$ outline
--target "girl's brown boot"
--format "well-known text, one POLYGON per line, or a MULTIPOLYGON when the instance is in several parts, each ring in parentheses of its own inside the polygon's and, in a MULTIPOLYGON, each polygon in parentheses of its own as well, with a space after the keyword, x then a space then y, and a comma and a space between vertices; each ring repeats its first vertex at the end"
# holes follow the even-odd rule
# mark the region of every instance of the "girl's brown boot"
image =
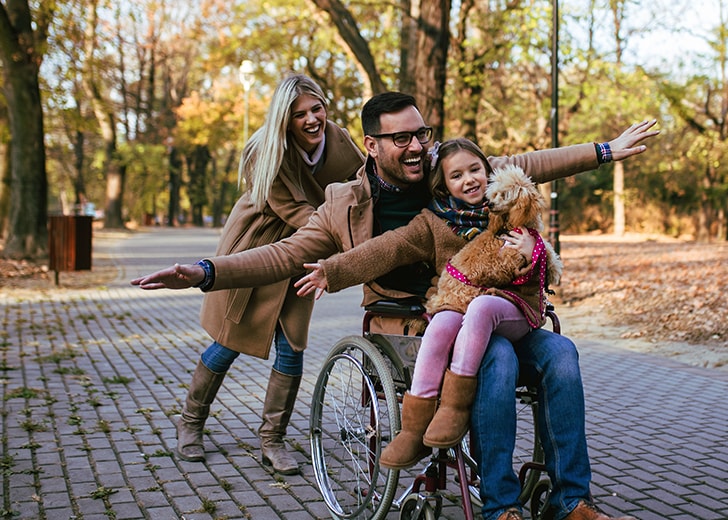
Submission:
POLYGON ((423 435, 435 412, 437 405, 437 398, 424 398, 413 395, 407 392, 402 400, 401 418, 402 428, 398 435, 388 445, 382 452, 380 458, 381 466, 391 469, 404 469, 412 466, 432 451, 423 444, 423 435))
POLYGON ((477 376, 465 376, 456 374, 448 369, 445 374, 442 388, 440 405, 424 436, 424 445, 434 448, 449 448, 459 443, 469 429, 470 410, 474 400, 477 386, 477 376))

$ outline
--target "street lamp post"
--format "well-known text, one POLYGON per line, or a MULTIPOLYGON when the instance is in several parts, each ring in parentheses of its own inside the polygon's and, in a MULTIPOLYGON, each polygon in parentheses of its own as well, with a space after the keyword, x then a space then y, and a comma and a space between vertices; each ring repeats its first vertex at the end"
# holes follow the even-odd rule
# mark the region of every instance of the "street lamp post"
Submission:
POLYGON ((244 145, 247 144, 249 128, 249 92, 254 81, 253 64, 251 60, 243 60, 238 70, 239 79, 243 87, 244 95, 244 131, 243 136, 244 145))
MULTIPOLYGON (((552 95, 551 100, 551 120, 552 148, 557 148, 559 145, 558 130, 558 94, 559 90, 558 75, 558 43, 559 25, 558 0, 552 0, 552 25, 551 70, 552 95)), ((560 253, 559 232, 559 218, 558 201, 557 180, 551 181, 551 200, 549 226, 549 238, 556 252, 560 253)))

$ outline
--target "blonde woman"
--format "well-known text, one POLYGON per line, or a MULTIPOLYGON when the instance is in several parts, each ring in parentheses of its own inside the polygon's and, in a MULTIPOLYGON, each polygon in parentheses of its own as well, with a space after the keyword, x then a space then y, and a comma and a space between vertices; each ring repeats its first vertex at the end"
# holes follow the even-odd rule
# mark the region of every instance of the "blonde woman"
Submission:
MULTIPOLYGON (((243 150, 240 171, 245 178, 247 189, 233 208, 223 230, 216 255, 227 255, 277 241, 290 235, 307 222, 310 215, 324 200, 324 189, 328 184, 352 179, 363 163, 363 156, 346 131, 327 119, 327 100, 320 87, 305 75, 291 75, 282 80, 275 90, 264 125, 253 134, 243 150)), ((177 429, 177 455, 186 461, 203 461, 205 457, 202 434, 211 405, 230 366, 240 353, 267 359, 274 344, 275 357, 266 392, 259 435, 263 462, 282 474, 296 474, 299 470, 296 459, 287 451, 283 440, 296 399, 303 369, 303 353, 306 345, 313 300, 297 296, 291 279, 266 286, 205 293, 201 311, 201 323, 214 341, 202 354, 195 369, 177 429)), ((211 269, 211 263, 200 262, 205 269, 211 269)))

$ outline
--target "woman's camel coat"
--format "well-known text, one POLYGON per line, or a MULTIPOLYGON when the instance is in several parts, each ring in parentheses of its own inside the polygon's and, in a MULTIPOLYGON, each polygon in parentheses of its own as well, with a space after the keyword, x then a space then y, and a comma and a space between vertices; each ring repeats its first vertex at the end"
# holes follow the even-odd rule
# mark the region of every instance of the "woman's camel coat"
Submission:
MULTIPOLYGON (((278 241, 289 236, 305 224, 318 205, 324 202, 325 187, 334 182, 342 182, 353 178, 363 163, 363 156, 346 131, 329 121, 326 128, 324 162, 314 175, 309 174, 310 168, 291 145, 286 149, 282 166, 273 184, 270 196, 262 212, 255 211, 248 191, 242 195, 232 210, 223 229, 216 255, 228 255, 278 241)), ((281 324, 286 337, 294 350, 300 351, 306 348, 310 318, 314 299, 297 297, 290 279, 251 289, 235 289, 205 293, 200 315, 201 324, 214 340, 232 350, 262 358, 268 359, 277 321, 281 324)))

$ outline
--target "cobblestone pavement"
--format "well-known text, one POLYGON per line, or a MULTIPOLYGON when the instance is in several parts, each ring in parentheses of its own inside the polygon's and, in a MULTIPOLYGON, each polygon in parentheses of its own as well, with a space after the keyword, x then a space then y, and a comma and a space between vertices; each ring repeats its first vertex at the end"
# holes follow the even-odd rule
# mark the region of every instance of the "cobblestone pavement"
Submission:
MULTIPOLYGON (((324 297, 316 306, 306 360, 306 370, 288 439, 303 468, 303 475, 288 477, 273 476, 260 462, 256 432, 271 362, 240 356, 226 378, 206 427, 207 463, 187 463, 174 458, 175 424, 192 370, 209 339, 197 323, 201 295, 197 290, 144 292, 127 284, 129 279, 175 262, 193 261, 213 251, 219 233, 214 230, 157 228, 114 239, 94 239, 94 258, 117 262, 119 277, 107 286, 86 290, 57 290, 31 297, 14 295, 11 289, 0 294, 0 377, 2 436, 2 518, 39 519, 302 519, 330 517, 315 482, 308 441, 308 414, 315 380, 328 349, 342 336, 359 333, 361 325, 360 288, 324 297)), ((661 358, 619 350, 612 346, 577 339, 587 396, 588 438, 594 471, 593 495, 605 511, 630 513, 644 520, 728 519, 728 374, 689 366, 661 358)), ((463 518, 455 485, 446 497, 442 518, 463 518)), ((398 512, 389 513, 387 520, 399 518, 398 512)))

